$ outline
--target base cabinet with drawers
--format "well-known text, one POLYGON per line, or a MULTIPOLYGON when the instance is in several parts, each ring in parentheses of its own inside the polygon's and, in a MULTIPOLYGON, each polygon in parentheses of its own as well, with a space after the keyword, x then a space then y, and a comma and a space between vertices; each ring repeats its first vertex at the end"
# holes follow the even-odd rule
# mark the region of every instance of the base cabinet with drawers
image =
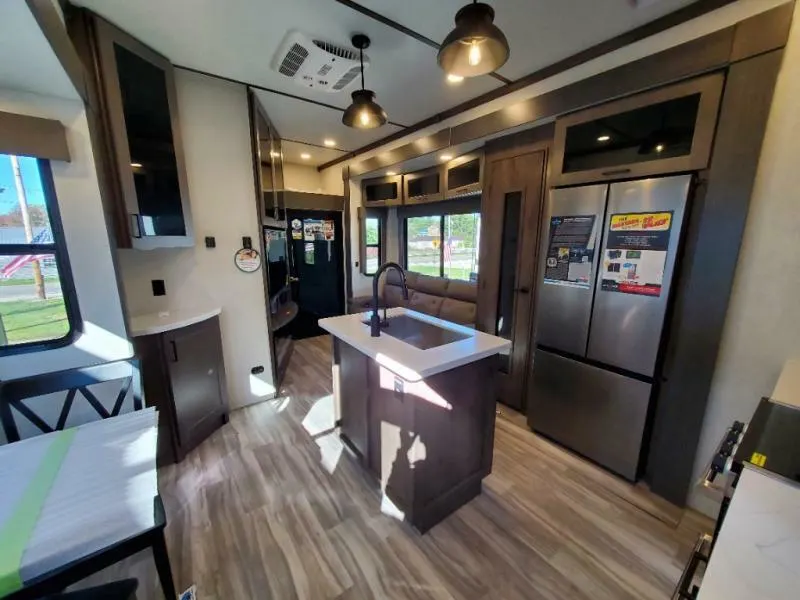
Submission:
POLYGON ((140 357, 146 406, 155 406, 159 413, 158 464, 163 465, 182 461, 186 455, 228 420, 228 407, 219 320, 216 316, 202 322, 159 333, 134 337, 135 353, 140 357))

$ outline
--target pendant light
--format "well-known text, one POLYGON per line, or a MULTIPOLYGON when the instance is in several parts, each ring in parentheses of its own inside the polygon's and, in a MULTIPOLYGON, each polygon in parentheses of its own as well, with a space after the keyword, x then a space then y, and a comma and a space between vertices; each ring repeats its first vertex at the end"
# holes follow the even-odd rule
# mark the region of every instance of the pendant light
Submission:
POLYGON ((352 43, 360 51, 361 89, 351 93, 352 103, 345 111, 342 118, 343 125, 359 129, 370 129, 377 128, 385 124, 389 118, 383 108, 375 102, 375 92, 365 89, 364 82, 364 74, 363 51, 370 46, 370 39, 364 34, 355 34, 352 39, 352 43))
POLYGON ((444 40, 438 53, 438 64, 446 73, 464 77, 472 77, 493 72, 506 62, 510 53, 509 44, 504 34, 493 22, 495 13, 492 7, 487 4, 476 1, 472 4, 466 5, 458 11, 455 17, 456 27, 444 40))

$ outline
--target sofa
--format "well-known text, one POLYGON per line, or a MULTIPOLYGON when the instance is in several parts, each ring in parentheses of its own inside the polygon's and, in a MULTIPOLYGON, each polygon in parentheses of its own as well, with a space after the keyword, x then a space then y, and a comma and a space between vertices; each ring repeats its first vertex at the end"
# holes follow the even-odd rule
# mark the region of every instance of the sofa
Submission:
MULTIPOLYGON (((406 271, 406 280, 409 298, 406 302, 403 298, 400 277, 396 271, 390 270, 386 274, 379 306, 394 307, 400 306, 474 328, 476 320, 477 283, 428 276, 406 271)), ((372 308, 372 296, 363 296, 352 299, 349 312, 365 312, 372 308)))

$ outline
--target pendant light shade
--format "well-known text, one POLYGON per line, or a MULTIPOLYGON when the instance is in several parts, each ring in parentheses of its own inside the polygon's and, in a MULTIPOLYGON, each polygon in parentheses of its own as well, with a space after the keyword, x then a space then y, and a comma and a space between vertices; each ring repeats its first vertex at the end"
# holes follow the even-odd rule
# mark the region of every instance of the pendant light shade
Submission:
POLYGON ((477 1, 460 9, 455 17, 456 28, 444 39, 438 54, 438 64, 446 73, 466 77, 472 77, 486 74, 494 71, 503 65, 508 59, 510 52, 509 44, 504 34, 493 22, 495 14, 491 6, 477 1))
POLYGON ((362 89, 352 92, 352 103, 345 111, 343 115, 342 122, 347 126, 359 129, 371 129, 379 127, 383 125, 387 122, 388 118, 387 114, 383 108, 375 102, 375 95, 373 91, 362 89))
POLYGON ((364 82, 363 50, 370 46, 370 41, 368 37, 362 34, 355 34, 352 39, 352 44, 360 50, 361 73, 361 89, 351 93, 352 102, 344 112, 342 119, 344 125, 358 129, 372 129, 380 127, 388 121, 388 116, 386 112, 375 100, 375 92, 365 89, 364 82))

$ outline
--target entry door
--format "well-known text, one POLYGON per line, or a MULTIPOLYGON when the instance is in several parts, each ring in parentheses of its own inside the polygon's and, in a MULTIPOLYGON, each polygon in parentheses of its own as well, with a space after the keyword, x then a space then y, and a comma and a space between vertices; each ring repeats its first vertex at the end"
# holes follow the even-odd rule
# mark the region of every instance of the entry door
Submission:
POLYGON ((293 298, 298 302, 299 315, 290 325, 293 337, 297 339, 325 333, 317 325, 318 319, 344 314, 344 277, 342 213, 337 211, 287 210, 287 219, 290 231, 292 254, 291 277, 293 298))
POLYGON ((543 148, 512 155, 504 154, 493 159, 490 154, 486 159, 487 186, 482 198, 483 230, 481 234, 481 251, 478 299, 479 312, 477 326, 482 330, 511 340, 512 346, 508 356, 501 356, 500 371, 498 375, 498 400, 518 410, 525 410, 524 394, 528 357, 531 345, 535 290, 543 191, 547 153, 543 148))

